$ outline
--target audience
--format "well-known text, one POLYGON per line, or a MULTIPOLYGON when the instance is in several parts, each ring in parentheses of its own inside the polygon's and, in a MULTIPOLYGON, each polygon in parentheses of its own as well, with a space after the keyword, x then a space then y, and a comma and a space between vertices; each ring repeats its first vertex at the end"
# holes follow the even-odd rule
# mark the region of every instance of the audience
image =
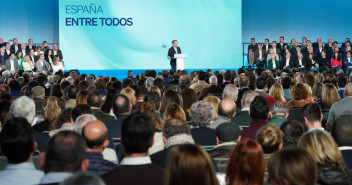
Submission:
POLYGON ((223 99, 218 106, 218 116, 216 120, 217 121, 215 121, 209 125, 210 128, 215 129, 220 125, 225 122, 231 122, 231 120, 236 114, 236 106, 233 100, 231 99, 223 99))
POLYGON ((282 124, 283 123, 287 121, 287 118, 289 114, 286 106, 283 102, 277 101, 273 103, 270 109, 269 116, 270 120, 269 118, 268 124, 272 124, 280 128, 282 124))
POLYGON ((231 122, 235 123, 240 126, 249 126, 252 120, 250 116, 249 115, 250 106, 255 97, 258 96, 258 93, 253 91, 246 91, 245 93, 244 91, 243 97, 241 101, 241 105, 242 107, 241 111, 236 114, 236 116, 231 119, 231 122))
POLYGON ((352 169, 352 157, 351 159, 352 153, 352 122, 350 118, 338 118, 332 127, 331 131, 331 135, 334 139, 338 146, 343 158, 343 160, 347 168, 350 170, 352 169))
POLYGON ((100 96, 97 92, 92 92, 94 93, 89 93, 87 97, 87 103, 90 107, 91 108, 93 113, 97 119, 103 122, 108 122, 114 120, 114 116, 108 115, 110 114, 105 113, 99 108, 102 102, 102 100, 100 96))

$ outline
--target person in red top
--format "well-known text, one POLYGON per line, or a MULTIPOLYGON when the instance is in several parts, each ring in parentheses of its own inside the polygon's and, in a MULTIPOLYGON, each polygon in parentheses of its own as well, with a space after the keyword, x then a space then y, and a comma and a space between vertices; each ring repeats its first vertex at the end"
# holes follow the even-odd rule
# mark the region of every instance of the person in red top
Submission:
POLYGON ((332 57, 330 62, 331 64, 332 71, 336 72, 341 69, 342 69, 342 59, 339 53, 340 52, 335 51, 334 54, 334 56, 332 57))
POLYGON ((276 84, 272 85, 269 91, 269 96, 267 97, 265 97, 269 100, 270 108, 272 104, 276 101, 280 101, 286 104, 287 102, 288 101, 284 98, 284 94, 282 85, 278 83, 274 83, 276 84))

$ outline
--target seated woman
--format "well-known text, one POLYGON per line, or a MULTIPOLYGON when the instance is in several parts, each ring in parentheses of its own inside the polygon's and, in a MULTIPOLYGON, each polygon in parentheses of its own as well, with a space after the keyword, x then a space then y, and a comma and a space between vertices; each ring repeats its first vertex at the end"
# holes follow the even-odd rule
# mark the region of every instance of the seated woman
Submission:
POLYGON ((314 130, 305 133, 301 137, 298 143, 299 148, 307 151, 312 156, 318 167, 318 177, 317 184, 335 184, 333 185, 342 184, 351 184, 352 180, 352 175, 350 171, 346 167, 343 161, 341 152, 340 152, 336 143, 332 137, 328 135, 323 131, 319 130, 314 130))
POLYGON ((342 69, 342 63, 341 54, 340 56, 339 52, 335 51, 333 56, 330 60, 331 65, 330 63, 331 70, 334 72, 336 72, 341 69, 342 69))
POLYGON ((22 66, 24 71, 33 71, 34 67, 32 62, 31 61, 28 55, 26 55, 26 57, 25 55, 23 59, 22 66))
POLYGON ((60 71, 64 71, 64 67, 63 63, 59 61, 59 57, 54 57, 53 63, 52 66, 53 74, 54 74, 59 71, 62 70, 60 71))
POLYGON ((15 61, 16 59, 18 61, 19 69, 20 70, 24 69, 23 68, 22 64, 23 60, 23 55, 21 51, 19 50, 18 50, 15 55, 15 61))
POLYGON ((292 98, 293 99, 287 102, 287 106, 290 110, 291 107, 302 107, 308 103, 308 102, 304 100, 306 100, 310 98, 309 96, 312 94, 310 88, 307 84, 303 83, 297 83, 291 88, 290 93, 292 98))
POLYGON ((287 103, 287 101, 284 97, 284 94, 282 85, 278 83, 275 83, 275 84, 271 86, 269 92, 269 96, 266 98, 269 100, 270 106, 276 101, 281 101, 279 102, 287 103))
POLYGON ((313 53, 310 53, 309 56, 307 63, 306 69, 312 71, 318 71, 320 70, 319 65, 317 60, 315 60, 315 57, 313 53))
POLYGON ((271 59, 268 60, 268 69, 273 71, 277 69, 278 68, 280 68, 280 63, 277 58, 275 54, 271 54, 271 59))
POLYGON ((340 100, 340 96, 337 89, 334 85, 330 83, 327 83, 323 85, 322 91, 322 95, 321 99, 318 99, 317 102, 320 106, 322 110, 331 109, 329 108, 333 105, 332 104, 340 100))

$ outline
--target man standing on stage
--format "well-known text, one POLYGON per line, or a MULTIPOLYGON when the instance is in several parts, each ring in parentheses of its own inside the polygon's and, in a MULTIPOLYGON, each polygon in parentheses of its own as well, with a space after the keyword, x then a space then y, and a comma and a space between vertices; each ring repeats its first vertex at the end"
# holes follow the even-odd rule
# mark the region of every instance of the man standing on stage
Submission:
POLYGON ((168 54, 167 58, 168 57, 169 60, 170 58, 170 62, 171 68, 176 70, 176 59, 172 58, 174 57, 174 54, 181 54, 181 50, 180 47, 177 47, 177 40, 173 40, 172 43, 173 46, 169 48, 168 54))

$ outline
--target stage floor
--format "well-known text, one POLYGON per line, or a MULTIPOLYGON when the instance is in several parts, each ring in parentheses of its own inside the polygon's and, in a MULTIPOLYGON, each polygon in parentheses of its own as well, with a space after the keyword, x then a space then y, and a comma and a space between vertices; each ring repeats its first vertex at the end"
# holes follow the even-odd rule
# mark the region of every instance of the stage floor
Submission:
MULTIPOLYGON (((127 77, 127 72, 130 70, 79 70, 80 74, 84 74, 83 73, 88 75, 93 74, 96 76, 101 75, 105 77, 115 77, 120 80, 122 80, 127 77)), ((134 77, 139 74, 145 72, 146 69, 136 69, 131 71, 133 71, 133 73, 134 77)), ((200 70, 208 70, 206 69, 185 69, 188 73, 188 74, 193 71, 200 70)), ((161 72, 165 69, 155 69, 156 73, 161 72)), ((212 69, 213 72, 223 70, 221 69, 212 69)), ((228 70, 236 70, 237 72, 237 69, 233 68, 228 70)), ((148 70, 152 70, 154 69, 150 69, 148 70)), ((168 68, 167 70, 169 70, 168 68)), ((225 70, 227 70, 226 68, 225 70)))

